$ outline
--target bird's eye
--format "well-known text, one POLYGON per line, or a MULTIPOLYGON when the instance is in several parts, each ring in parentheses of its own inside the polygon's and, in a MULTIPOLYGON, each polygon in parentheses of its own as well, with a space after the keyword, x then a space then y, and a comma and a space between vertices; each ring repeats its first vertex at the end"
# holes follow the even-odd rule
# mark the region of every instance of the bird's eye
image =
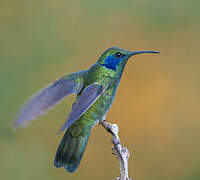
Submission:
POLYGON ((118 52, 114 55, 117 57, 122 57, 122 53, 118 52))

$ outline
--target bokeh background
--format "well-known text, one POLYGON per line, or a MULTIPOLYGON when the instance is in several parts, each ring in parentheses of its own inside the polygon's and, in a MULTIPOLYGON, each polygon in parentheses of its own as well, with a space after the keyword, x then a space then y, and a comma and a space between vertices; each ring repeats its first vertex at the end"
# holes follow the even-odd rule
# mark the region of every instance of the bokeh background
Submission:
POLYGON ((71 174, 66 172, 63 168, 57 169, 52 166, 55 152, 63 134, 57 133, 67 117, 74 99, 74 95, 65 100, 54 109, 27 128, 16 132, 11 129, 11 124, 21 104, 30 96, 39 89, 64 74, 89 68, 98 58, 103 51, 109 47, 116 46, 130 50, 161 50, 161 55, 148 54, 136 56, 129 61, 126 67, 113 105, 107 116, 107 120, 118 124, 120 128, 120 137, 124 145, 130 150, 129 171, 131 177, 137 180, 200 180, 200 174, 200 109, 200 56, 199 52, 200 34, 200 0, 181 0, 177 1, 171 0, 100 0, 78 0, 74 1, 64 0, 17 0, 0 0, 0 7, 0 179, 9 180, 43 180, 86 179, 109 180, 119 176, 119 168, 117 160, 111 154, 110 135, 101 127, 97 125, 93 130, 85 153, 79 168, 75 173, 71 174))

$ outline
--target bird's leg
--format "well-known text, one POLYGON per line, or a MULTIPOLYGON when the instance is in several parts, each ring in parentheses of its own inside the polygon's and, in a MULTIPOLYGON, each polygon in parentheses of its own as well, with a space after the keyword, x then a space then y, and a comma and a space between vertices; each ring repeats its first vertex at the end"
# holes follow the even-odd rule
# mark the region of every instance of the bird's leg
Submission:
POLYGON ((120 140, 118 135, 119 129, 117 125, 118 124, 113 124, 106 122, 105 116, 102 120, 99 120, 99 124, 103 126, 112 136, 112 140, 111 141, 113 144, 114 145, 112 149, 112 154, 116 155, 120 165, 120 178, 117 178, 117 180, 130 180, 132 179, 128 177, 128 160, 130 153, 127 148, 121 145, 120 140))

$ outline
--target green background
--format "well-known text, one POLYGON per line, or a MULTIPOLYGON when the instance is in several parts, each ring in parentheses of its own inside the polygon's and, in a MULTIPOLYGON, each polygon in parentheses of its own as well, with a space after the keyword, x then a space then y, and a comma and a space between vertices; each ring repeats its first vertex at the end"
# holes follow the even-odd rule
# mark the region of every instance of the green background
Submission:
POLYGON ((200 35, 200 0, 181 0, 177 1, 171 0, 111 0, 79 0, 75 1, 63 0, 0 0, 0 7, 0 179, 11 180, 33 180, 38 179, 45 180, 86 179, 109 180, 119 176, 119 168, 117 160, 111 154, 110 135, 101 127, 97 125, 93 130, 85 153, 79 168, 75 173, 68 173, 62 168, 57 170, 53 165, 54 154, 63 134, 56 133, 66 120, 75 96, 69 97, 46 115, 41 117, 29 127, 16 132, 11 128, 11 124, 21 104, 36 91, 64 74, 89 68, 98 58, 103 51, 109 47, 116 46, 129 50, 161 50, 161 55, 146 54, 133 57, 126 66, 114 104, 108 114, 107 120, 118 124, 120 128, 120 137, 123 144, 130 150, 129 171, 131 177, 137 180, 200 180, 200 145, 199 141, 200 133, 200 55, 199 51, 200 35))

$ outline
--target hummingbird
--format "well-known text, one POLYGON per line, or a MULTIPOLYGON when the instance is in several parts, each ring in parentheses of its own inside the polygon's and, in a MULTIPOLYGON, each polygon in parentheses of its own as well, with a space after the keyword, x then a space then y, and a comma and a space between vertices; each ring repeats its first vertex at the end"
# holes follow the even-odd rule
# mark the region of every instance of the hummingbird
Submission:
POLYGON ((129 58, 138 54, 147 53, 160 53, 157 51, 129 51, 116 47, 110 47, 100 57, 96 63, 87 70, 73 73, 65 75, 42 89, 30 98, 20 110, 16 119, 14 122, 14 128, 18 128, 26 126, 28 124, 38 116, 43 114, 48 110, 60 102, 66 97, 71 94, 77 94, 76 99, 72 106, 72 109, 66 121, 60 130, 60 132, 66 130, 57 150, 54 161, 54 166, 58 168, 63 167, 69 172, 73 172, 78 168, 87 144, 92 129, 95 124, 105 116, 113 103, 122 74, 126 64, 129 58))

